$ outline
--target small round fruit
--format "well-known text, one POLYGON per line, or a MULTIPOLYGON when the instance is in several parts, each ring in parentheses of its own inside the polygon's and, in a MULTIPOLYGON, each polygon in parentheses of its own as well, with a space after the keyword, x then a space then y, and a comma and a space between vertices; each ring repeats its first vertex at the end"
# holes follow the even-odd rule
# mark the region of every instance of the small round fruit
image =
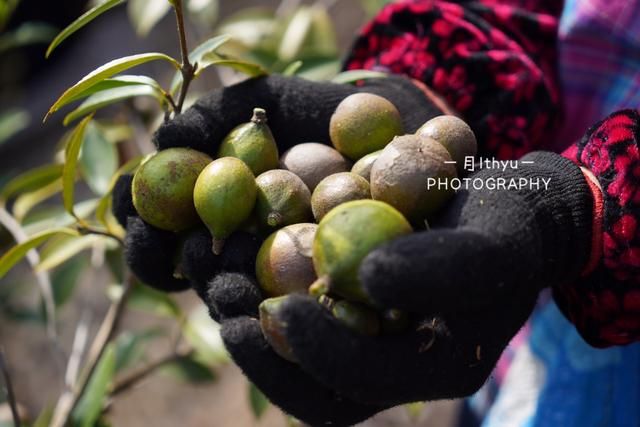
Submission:
POLYGON ((444 115, 433 118, 420 127, 415 134, 421 137, 428 137, 437 141, 445 147, 450 154, 452 159, 456 162, 456 166, 459 173, 464 170, 465 159, 468 157, 474 157, 477 152, 477 142, 474 133, 467 123, 455 116, 451 115, 444 115))
POLYGON ((250 122, 239 125, 232 130, 224 139, 218 151, 218 157, 235 157, 245 162, 256 176, 268 170, 278 168, 278 150, 270 129, 267 124, 267 118, 265 110, 261 108, 255 108, 250 122))
POLYGON ((333 148, 323 144, 310 142, 296 145, 288 150, 281 156, 280 163, 281 168, 290 171, 300 177, 307 186, 311 193, 320 181, 327 176, 336 173, 349 171, 351 165, 349 161, 337 151, 333 148))
POLYGON ((367 199, 371 199, 369 184, 365 179, 360 176, 350 172, 343 172, 326 177, 320 182, 314 191, 311 198, 311 205, 314 217, 318 222, 333 208, 343 203, 354 200, 367 199))
POLYGON ((144 221, 160 229, 177 232, 188 228, 198 223, 199 219, 194 205, 193 190, 199 174, 212 160, 209 156, 201 152, 187 148, 168 148, 157 153, 138 168, 132 181, 132 200, 137 212, 144 221))
POLYGON ((271 234, 263 243, 256 258, 256 275, 261 289, 270 297, 279 296, 295 292, 306 292, 308 288, 316 278, 312 258, 312 248, 315 235, 318 225, 309 223, 301 223, 287 226, 271 234))
POLYGON ((347 157, 353 160, 357 160, 369 153, 382 149, 392 140, 394 136, 403 134, 403 127, 400 114, 395 106, 388 100, 380 96, 369 93, 356 93, 345 98, 337 107, 330 120, 330 138, 335 148, 347 157))
POLYGON ((302 180, 292 172, 285 170, 271 170, 261 174, 256 179, 257 190, 256 209, 257 220, 265 228, 278 228, 286 225, 311 221, 311 195, 309 190, 302 180))
POLYGON ((441 144, 430 138, 423 138, 413 135, 406 135, 397 138, 384 149, 374 164, 371 171, 371 192, 373 199, 383 201, 393 206, 405 215, 412 222, 419 224, 429 215, 437 211, 449 198, 452 194, 452 190, 434 185, 430 179, 449 181, 457 176, 455 168, 450 162, 451 158, 448 152, 441 144))
POLYGON ((371 169, 374 163, 382 152, 382 150, 379 150, 372 153, 368 154, 357 161, 352 167, 351 172, 361 176, 370 182, 370 175, 371 169))
POLYGON ((337 319, 350 329, 364 335, 374 336, 378 334, 380 330, 380 322, 377 313, 371 309, 363 305, 344 300, 335 303, 332 308, 332 313, 336 319, 337 319))
POLYGON ((405 218, 393 207, 383 202, 371 200, 358 200, 345 203, 333 209, 323 218, 318 227, 313 245, 313 261, 315 270, 319 278, 311 287, 324 288, 327 292, 334 293, 351 301, 371 304, 370 299, 364 290, 358 276, 359 267, 364 257, 377 247, 400 236, 411 233, 412 228, 405 218))
POLYGON ((286 337, 285 331, 286 325, 277 318, 277 314, 282 305, 290 296, 287 295, 278 297, 266 299, 259 305, 259 309, 260 325, 264 336, 272 348, 278 355, 291 362, 296 362, 295 357, 286 337))
POLYGON ((193 189, 193 199, 198 214, 209 230, 213 238, 212 249, 215 254, 221 253, 224 239, 237 229, 249 218, 255 203, 257 190, 254 176, 248 166, 242 161, 233 157, 223 157, 212 162, 200 173, 193 189))

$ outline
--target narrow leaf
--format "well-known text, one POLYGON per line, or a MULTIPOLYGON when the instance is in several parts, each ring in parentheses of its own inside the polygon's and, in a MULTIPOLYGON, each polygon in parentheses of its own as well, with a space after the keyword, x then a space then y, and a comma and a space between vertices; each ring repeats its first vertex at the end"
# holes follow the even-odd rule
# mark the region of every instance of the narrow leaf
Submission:
POLYGON ((27 128, 30 122, 31 118, 30 114, 26 111, 21 109, 10 109, 1 113, 0 114, 0 145, 21 131, 27 128))
POLYGON ((40 22, 27 22, 22 24, 16 29, 10 32, 0 35, 0 52, 32 44, 41 43, 47 43, 56 35, 56 29, 52 26, 48 24, 40 22))
POLYGON ((256 419, 260 419, 263 414, 269 406, 269 402, 265 395, 252 383, 249 383, 248 396, 251 409, 256 419))
POLYGON ((61 236, 51 239, 43 248, 40 252, 41 261, 35 268, 36 271, 46 271, 56 267, 86 249, 93 247, 96 243, 101 241, 107 243, 112 240, 104 236, 92 235, 86 235, 84 236, 61 236))
POLYGON ((74 209, 74 197, 76 173, 78 157, 84 138, 86 128, 93 116, 88 116, 80 122, 70 135, 65 148, 65 162, 63 170, 63 203, 65 208, 71 215, 75 216, 74 209))
POLYGON ((291 19, 282 37, 280 45, 278 49, 278 55, 282 60, 287 62, 292 60, 298 56, 311 29, 313 16, 310 7, 300 7, 295 13, 291 19))
POLYGON ((30 211, 36 206, 42 202, 61 192, 63 187, 62 183, 62 179, 57 179, 41 188, 31 192, 25 193, 16 198, 13 204, 12 210, 14 215, 18 221, 22 222, 30 211))
POLYGON ((118 169, 113 175, 109 184, 107 192, 104 195, 100 200, 96 209, 96 219, 104 225, 108 227, 106 220, 106 214, 110 205, 112 192, 115 185, 120 176, 131 172, 137 168, 143 159, 143 156, 139 156, 130 160, 118 169))
POLYGON ((63 105, 69 102, 69 99, 73 99, 86 90, 90 88, 97 83, 133 67, 152 61, 159 60, 164 60, 170 62, 176 69, 180 69, 180 64, 174 59, 165 54, 159 53, 145 53, 125 57, 113 60, 101 66, 84 77, 73 86, 65 91, 56 102, 52 105, 44 119, 45 121, 48 116, 56 111, 63 105))
POLYGON ((87 268, 89 264, 87 256, 77 256, 70 259, 52 271, 50 275, 54 300, 56 307, 62 306, 71 299, 79 278, 83 271, 87 268))
POLYGON ((165 334, 164 330, 157 328, 153 328, 141 332, 123 331, 118 337, 115 342, 116 346, 116 371, 121 371, 129 367, 133 366, 143 358, 145 351, 145 345, 154 339, 165 334))
MULTIPOLYGON (((156 315, 176 318, 180 316, 181 310, 175 301, 167 294, 156 290, 140 283, 136 283, 129 294, 128 301, 129 307, 152 313, 156 315)), ((113 294, 109 296, 117 296, 113 294)))
POLYGON ((343 84, 354 83, 361 80, 371 79, 378 78, 383 78, 388 77, 388 74, 381 72, 374 71, 368 70, 351 70, 338 73, 331 81, 335 83, 339 83, 343 84))
POLYGON ((136 31, 139 36, 146 36, 151 30, 167 13, 171 8, 171 4, 166 0, 129 0, 128 5, 128 15, 136 31))
POLYGON ((71 416, 74 424, 80 427, 93 427, 101 414, 108 394, 108 390, 115 373, 116 361, 116 353, 114 344, 110 343, 106 348, 94 372, 89 381, 87 388, 71 416))
POLYGON ((107 140, 101 128, 96 123, 92 121, 87 127, 84 141, 79 160, 80 170, 87 184, 96 195, 103 196, 109 189, 109 184, 112 176, 118 168, 118 155, 116 147, 107 140))
MULTIPOLYGON (((24 220, 25 225, 24 230, 28 235, 32 235, 54 228, 67 227, 76 223, 77 219, 69 214, 62 206, 55 206, 47 209, 43 212, 35 212, 24 220)), ((90 199, 77 203, 74 207, 74 211, 78 218, 84 219, 90 216, 95 211, 99 199, 90 199)), ((16 203, 20 200, 18 199, 16 203)))
POLYGON ((287 76, 292 76, 296 74, 296 73, 300 68, 303 64, 303 62, 299 60, 295 61, 290 64, 283 70, 282 75, 287 76))
POLYGON ((160 94, 154 88, 147 86, 138 85, 116 88, 100 91, 90 96, 77 108, 66 116, 62 122, 65 126, 77 119, 104 107, 121 101, 127 99, 140 96, 151 96, 160 99, 160 94))
POLYGON ((63 165, 59 164, 53 164, 32 169, 11 179, 4 187, 0 193, 0 200, 7 200, 19 194, 31 192, 51 183, 62 176, 63 165))
POLYGON ((0 279, 6 275, 6 273, 26 255, 28 251, 38 246, 54 236, 61 234, 74 235, 78 235, 77 231, 67 228, 60 228, 40 233, 33 236, 24 242, 13 247, 0 258, 0 279))
POLYGON ((229 67, 235 70, 245 74, 250 77, 255 77, 264 75, 268 75, 268 71, 257 64, 239 60, 227 59, 220 59, 216 54, 208 54, 203 57, 208 67, 212 65, 229 67))
MULTIPOLYGON (((207 61, 203 59, 206 54, 215 53, 217 49, 226 43, 232 38, 228 35, 224 34, 223 35, 217 36, 207 40, 196 47, 189 54, 189 60, 191 64, 197 64, 195 76, 197 76, 208 66, 207 61)), ((176 93, 182 82, 182 74, 178 71, 173 77, 171 85, 171 93, 176 93)), ((220 57, 216 55, 215 59, 220 59, 220 57)))
POLYGON ((155 80, 147 76, 139 75, 119 75, 114 77, 103 80, 97 83, 86 90, 80 93, 76 96, 70 99, 62 105, 60 107, 102 91, 119 87, 144 85, 152 87, 158 91, 158 93, 162 93, 162 89, 159 83, 155 80))
POLYGON ((215 377, 211 369, 202 363, 189 356, 184 356, 162 367, 161 372, 174 376, 181 380, 192 383, 200 383, 214 381, 215 377))
POLYGON ((47 50, 45 57, 49 57, 53 50, 64 41, 64 40, 103 13, 116 6, 124 2, 126 0, 107 0, 86 12, 59 33, 51 43, 47 50))

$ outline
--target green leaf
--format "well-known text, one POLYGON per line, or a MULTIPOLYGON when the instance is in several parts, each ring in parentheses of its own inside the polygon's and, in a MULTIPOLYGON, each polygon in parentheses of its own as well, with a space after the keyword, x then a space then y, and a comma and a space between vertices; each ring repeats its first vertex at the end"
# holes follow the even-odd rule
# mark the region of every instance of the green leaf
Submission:
POLYGON ((30 170, 17 176, 9 181, 4 187, 0 193, 0 200, 8 200, 19 194, 32 192, 41 188, 49 184, 58 179, 62 176, 63 165, 59 164, 52 164, 39 167, 30 170))
POLYGON ((228 67, 245 74, 250 77, 255 77, 269 74, 268 71, 258 64, 239 60, 229 59, 221 59, 217 54, 205 54, 203 57, 203 61, 205 61, 208 67, 214 65, 228 67))
POLYGON ((380 78, 384 78, 388 77, 388 74, 381 72, 374 71, 368 70, 348 70, 350 71, 345 71, 338 74, 330 80, 335 83, 345 84, 354 83, 361 80, 380 78))
POLYGON ((233 37, 233 41, 241 44, 246 48, 252 49, 263 43, 268 38, 273 34, 278 25, 274 17, 273 11, 262 7, 254 7, 252 8, 245 8, 225 19, 221 24, 218 29, 220 33, 228 34, 233 37))
POLYGON ((10 109, 0 113, 0 145, 21 131, 27 128, 31 120, 30 114, 24 110, 18 109, 10 109))
POLYGON ((215 377, 212 371, 209 367, 189 356, 184 356, 167 364, 161 368, 161 372, 172 375, 183 381, 191 383, 198 383, 209 382, 215 380, 215 377))
POLYGON ((312 27, 313 15, 311 8, 302 6, 298 8, 291 19, 282 37, 280 45, 278 49, 278 55, 282 61, 288 62, 293 60, 298 56, 304 45, 305 40, 309 34, 312 27))
POLYGON ((165 334, 164 330, 157 328, 139 332, 125 331, 121 333, 115 341, 116 349, 116 371, 121 371, 133 366, 143 358, 144 354, 144 345, 154 339, 165 334))
POLYGON ((45 57, 49 57, 53 50, 64 41, 64 40, 103 13, 120 4, 124 3, 125 0, 107 0, 91 9, 82 15, 59 33, 51 43, 48 48, 45 57))
POLYGON ((36 271, 47 271, 56 267, 82 251, 92 247, 98 242, 102 242, 107 245, 112 243, 111 239, 105 236, 93 235, 86 235, 84 236, 59 236, 50 240, 43 248, 40 253, 41 262, 35 268, 36 271))
POLYGON ((70 99, 62 105, 60 107, 81 99, 88 97, 98 92, 121 87, 132 86, 140 86, 140 85, 152 87, 158 91, 158 93, 162 93, 163 89, 157 81, 150 77, 142 75, 120 75, 103 80, 90 87, 90 88, 80 93, 76 96, 70 99))
POLYGON ((93 427, 102 413, 103 409, 108 393, 108 391, 116 370, 116 352, 114 343, 110 343, 106 347, 102 356, 99 361, 84 393, 77 406, 73 412, 71 418, 74 425, 81 427, 93 427))
POLYGON ((224 346, 220 333, 220 325, 210 318, 206 305, 198 305, 189 315, 183 327, 183 333, 185 338, 192 346, 196 351, 198 360, 206 361, 211 366, 219 365, 229 361, 229 356, 224 346))
POLYGON ((0 258, 0 279, 5 276, 8 271, 26 255, 28 251, 38 246, 53 237, 60 234, 74 235, 78 235, 77 231, 67 228, 60 228, 48 231, 33 236, 27 240, 13 247, 0 258))
POLYGON ((111 178, 107 191, 101 199, 96 209, 96 219, 104 225, 108 227, 106 219, 106 214, 110 205, 112 192, 115 185, 120 176, 131 172, 137 168, 143 160, 144 156, 139 156, 130 160, 118 169, 111 178))
POLYGON ((61 192, 63 187, 62 183, 62 179, 58 179, 41 188, 31 192, 25 193, 16 198, 12 208, 14 216, 21 222, 32 209, 40 203, 61 192))
POLYGON ((94 122, 90 122, 86 129, 85 138, 80 155, 80 170, 86 182, 94 193, 101 196, 105 194, 109 189, 111 178, 118 168, 118 155, 116 147, 107 140, 105 135, 101 128, 94 122))
POLYGON ((268 407, 269 406, 269 402, 265 395, 252 383, 250 381, 248 391, 248 396, 251 409, 256 419, 260 419, 268 407))
POLYGON ((65 161, 62 178, 63 184, 63 203, 66 210, 75 217, 74 208, 74 197, 76 173, 78 157, 84 138, 86 128, 93 116, 88 116, 79 123, 70 135, 65 147, 65 161))
POLYGON ((122 283, 125 277, 124 272, 124 253, 122 246, 118 246, 117 248, 111 250, 107 250, 105 254, 107 267, 108 267, 112 275, 114 280, 118 283, 122 283))
POLYGON ((46 23, 38 22, 25 22, 16 29, 1 35, 0 36, 0 53, 4 52, 8 50, 32 44, 43 43, 47 43, 56 35, 56 29, 52 26, 46 23))
MULTIPOLYGON (((47 207, 44 211, 31 213, 28 217, 24 219, 24 229, 27 234, 31 235, 54 228, 67 227, 75 224, 77 220, 67 212, 66 212, 62 206, 47 207)), ((91 199, 77 203, 74 207, 74 211, 78 218, 86 218, 93 213, 99 200, 97 199, 91 199)), ((17 204, 20 199, 15 202, 17 204)))
POLYGON ((180 64, 174 59, 165 54, 159 53, 145 53, 125 57, 113 60, 101 66, 84 77, 73 86, 65 91, 49 110, 44 120, 62 106, 69 102, 70 99, 75 99, 86 90, 90 88, 99 82, 133 67, 152 61, 159 60, 164 60, 170 62, 176 69, 180 69, 180 64))
POLYGON ((166 0, 129 0, 128 5, 128 13, 130 21, 131 21, 136 32, 140 36, 146 36, 151 30, 167 13, 171 8, 171 4, 166 0))
POLYGON ((287 76, 292 76, 296 74, 296 72, 300 69, 303 64, 303 62, 299 60, 291 63, 286 67, 282 73, 282 75, 287 76))
POLYGON ((30 427, 48 427, 50 423, 51 419, 53 415, 54 407, 48 403, 41 411, 36 419, 30 427))
POLYGON ((77 256, 68 260, 51 272, 50 277, 52 286, 53 296, 56 307, 62 306, 69 301, 76 287, 79 277, 89 264, 87 256, 77 256))
POLYGON ((137 85, 104 90, 96 93, 90 96, 77 108, 64 117, 63 123, 65 126, 77 119, 104 107, 127 99, 142 96, 150 96, 160 100, 162 97, 155 89, 149 86, 137 85))
POLYGON ((135 309, 155 314, 155 315, 168 317, 177 318, 181 315, 181 310, 175 301, 167 294, 156 290, 146 285, 140 283, 136 283, 131 290, 128 299, 129 306, 135 309))
POLYGON ((191 19, 207 29, 214 27, 219 15, 219 0, 188 0, 186 6, 188 12, 191 19))
POLYGON ((297 75, 304 78, 317 81, 329 79, 337 74, 340 69, 340 61, 331 57, 324 58, 305 59, 304 64, 298 72, 297 75))
MULTIPOLYGON (((197 64, 197 68, 195 74, 197 76, 206 68, 211 65, 205 57, 205 55, 215 53, 218 48, 219 48, 229 41, 231 37, 228 35, 224 34, 209 39, 199 45, 189 53, 189 60, 191 64, 197 64)), ((175 93, 182 83, 182 74, 178 71, 173 77, 171 85, 171 93, 175 93)), ((215 56, 215 59, 220 59, 220 56, 215 56)))

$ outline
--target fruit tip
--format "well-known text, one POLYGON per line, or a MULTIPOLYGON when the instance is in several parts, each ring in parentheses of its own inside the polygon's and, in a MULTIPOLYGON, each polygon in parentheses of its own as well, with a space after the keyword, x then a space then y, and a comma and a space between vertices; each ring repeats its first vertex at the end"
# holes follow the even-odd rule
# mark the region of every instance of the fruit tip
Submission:
POLYGON ((267 121, 266 111, 262 108, 257 107, 253 109, 253 115, 251 119, 251 122, 259 124, 264 123, 268 122, 267 121))
POLYGON ((268 214, 267 219, 267 224, 272 227, 277 227, 281 225, 283 219, 282 215, 277 212, 272 212, 268 214))
POLYGON ((212 252, 216 255, 220 255, 222 252, 224 246, 225 240, 223 239, 213 238, 212 241, 212 252))

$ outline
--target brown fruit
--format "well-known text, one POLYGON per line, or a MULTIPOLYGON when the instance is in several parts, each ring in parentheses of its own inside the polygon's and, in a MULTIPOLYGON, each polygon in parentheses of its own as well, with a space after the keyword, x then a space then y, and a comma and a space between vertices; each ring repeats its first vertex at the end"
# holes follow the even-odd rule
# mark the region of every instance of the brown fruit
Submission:
POLYGON ((332 147, 318 143, 309 142, 297 145, 291 148, 282 155, 280 159, 280 167, 292 172, 301 178, 311 192, 315 189, 316 185, 325 177, 335 173, 344 172, 348 172, 352 164, 348 160, 332 147))
POLYGON ((311 205, 314 217, 318 222, 333 208, 343 203, 354 200, 367 199, 371 199, 369 184, 365 179, 360 176, 350 172, 344 172, 328 176, 321 181, 313 192, 311 199, 311 205))
POLYGON ((420 224, 427 216, 437 211, 452 195, 453 190, 434 186, 429 189, 428 182, 429 178, 448 180, 457 177, 455 168, 452 164, 446 163, 451 161, 450 153, 440 144, 431 138, 423 138, 413 135, 406 135, 397 138, 384 149, 374 164, 371 171, 371 192, 373 199, 383 201, 393 206, 401 212, 411 221, 416 224, 420 224))
POLYGON ((421 137, 428 137, 437 141, 441 144, 449 151, 451 158, 455 161, 458 172, 462 172, 464 168, 465 157, 474 157, 477 152, 477 142, 474 134, 468 124, 458 117, 450 115, 444 115, 433 118, 420 127, 415 134, 421 137))
POLYGON ((302 180, 292 172, 285 170, 269 170, 256 178, 257 192, 256 207, 255 205, 257 219, 260 225, 268 229, 279 228, 283 226, 298 223, 311 221, 311 195, 309 190, 302 180))

